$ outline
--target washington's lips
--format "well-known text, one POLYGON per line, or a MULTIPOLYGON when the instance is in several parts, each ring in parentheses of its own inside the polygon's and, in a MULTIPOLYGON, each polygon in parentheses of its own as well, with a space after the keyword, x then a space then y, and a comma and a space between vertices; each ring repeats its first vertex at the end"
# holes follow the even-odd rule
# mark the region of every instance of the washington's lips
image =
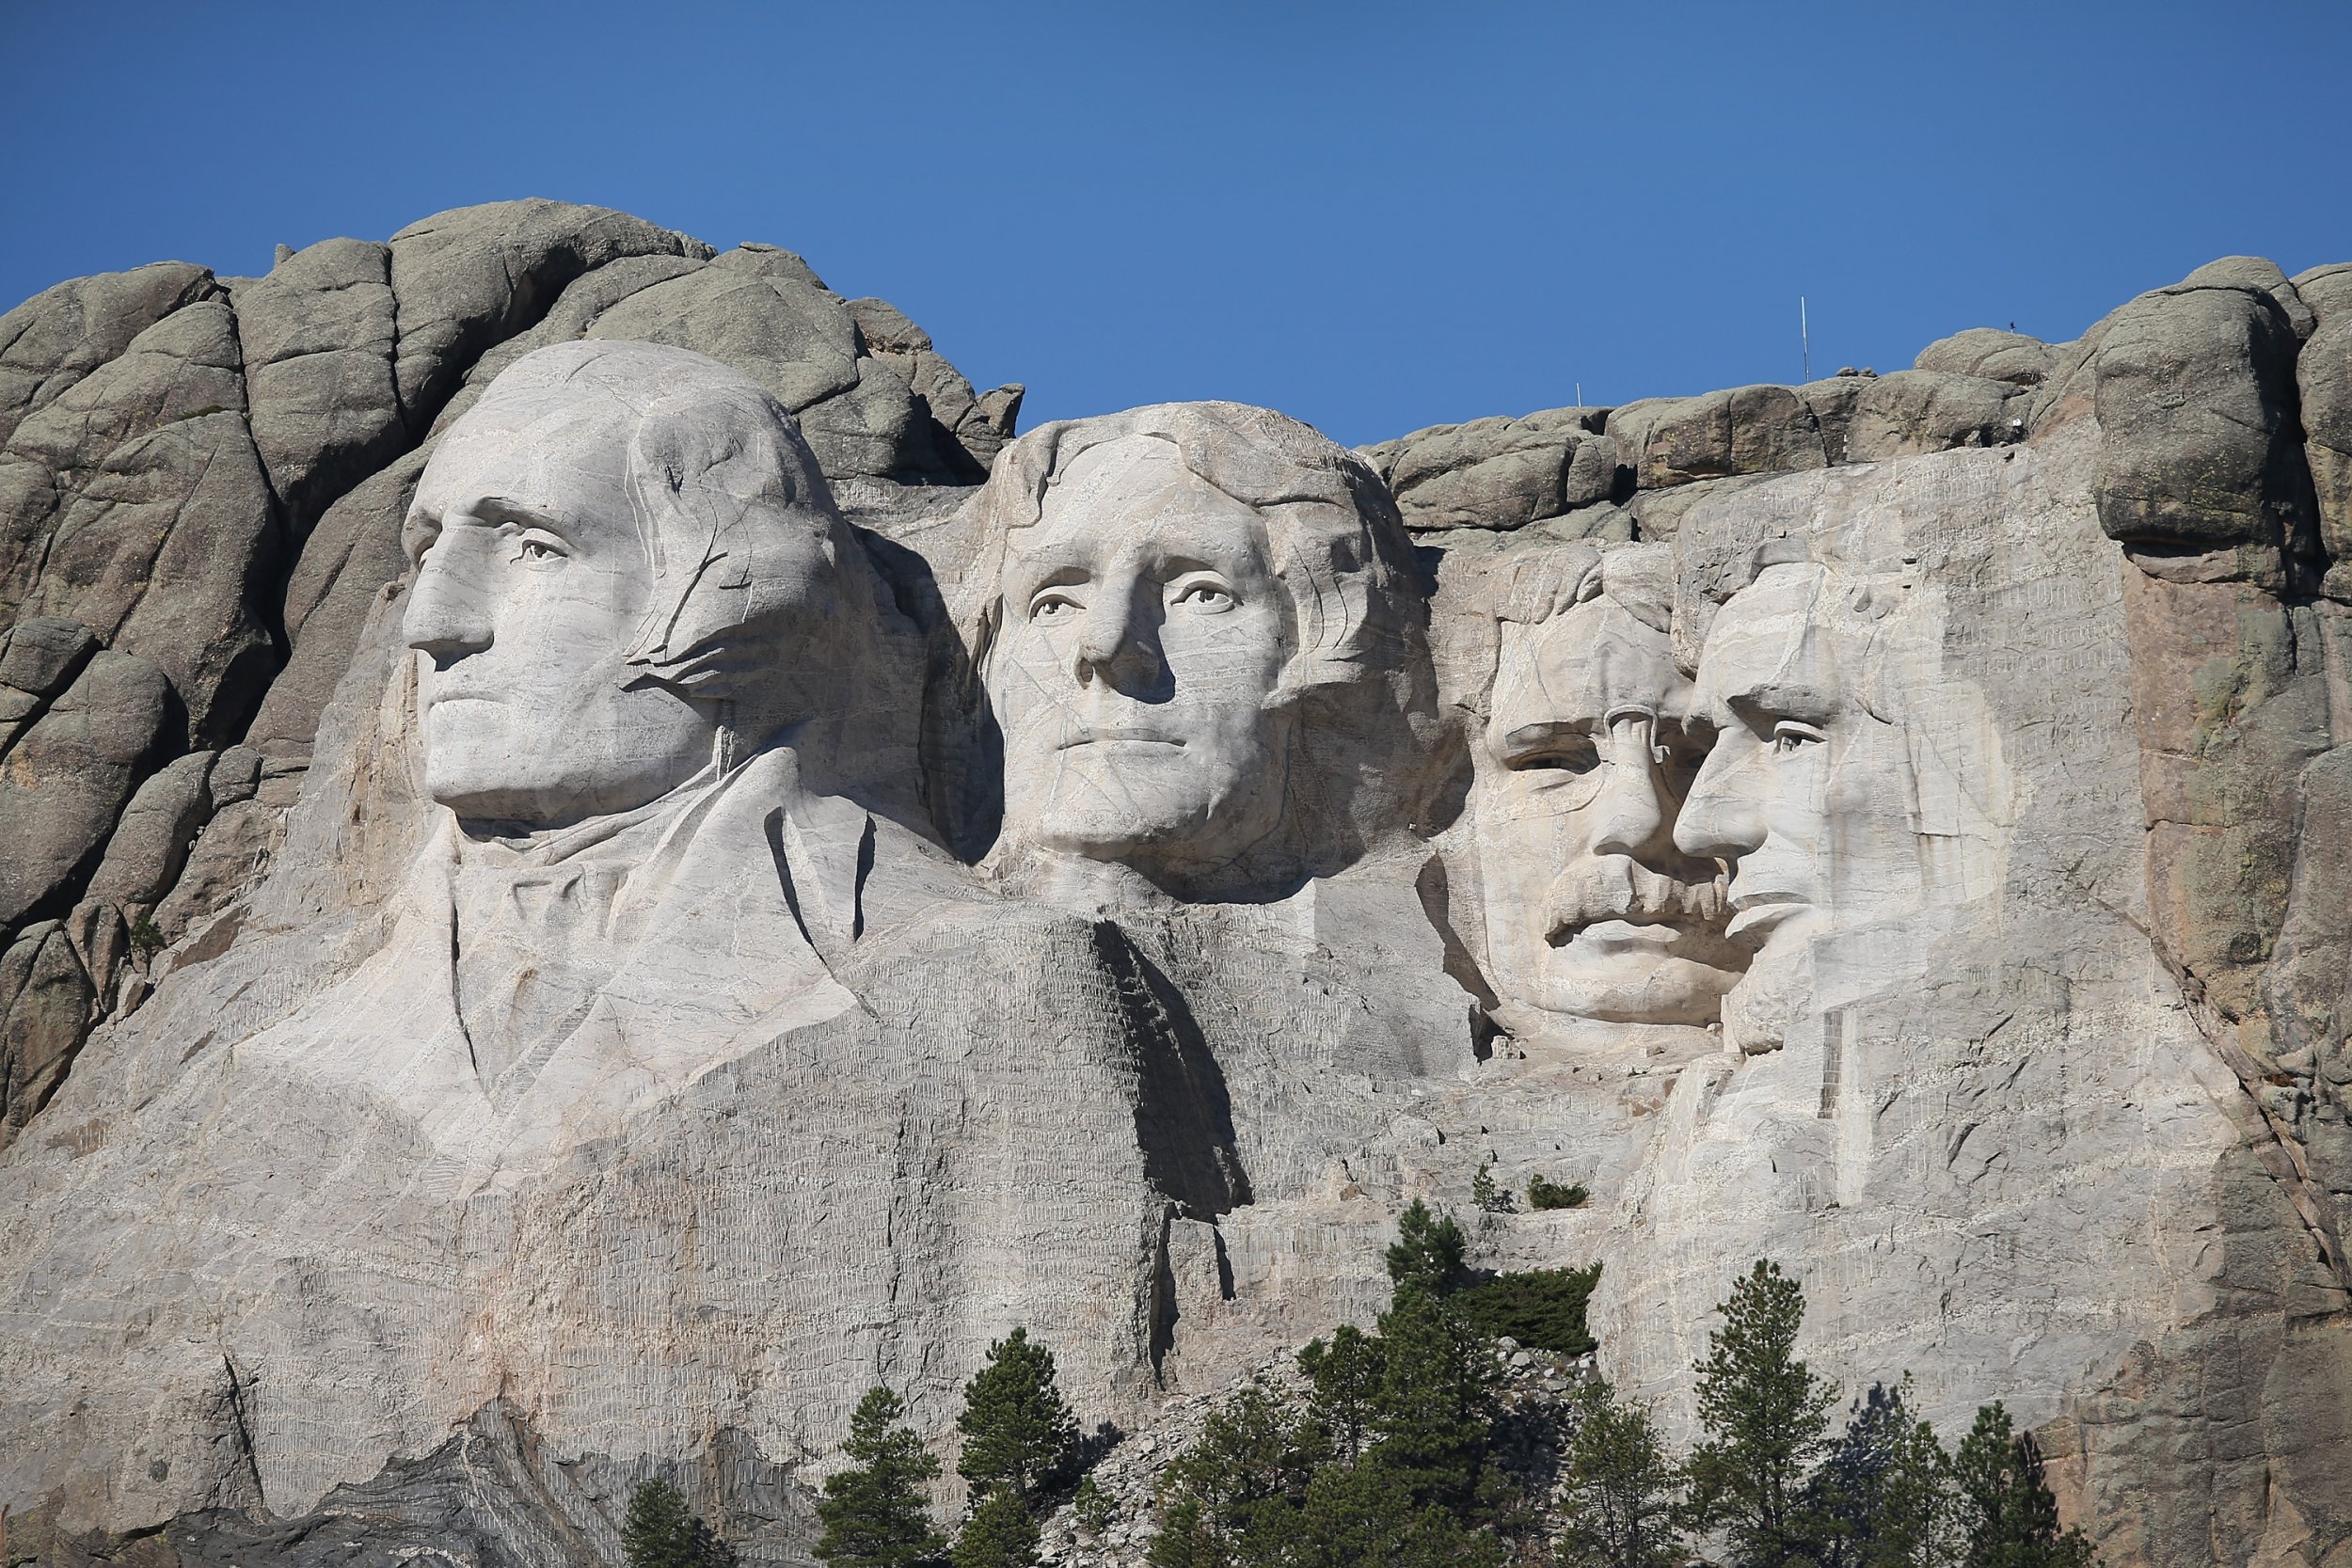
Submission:
POLYGON ((1091 744, 1119 742, 1163 745, 1181 748, 1186 743, 1181 738, 1146 726, 1127 725, 1092 725, 1076 727, 1060 741, 1057 749, 1063 750, 1091 744))

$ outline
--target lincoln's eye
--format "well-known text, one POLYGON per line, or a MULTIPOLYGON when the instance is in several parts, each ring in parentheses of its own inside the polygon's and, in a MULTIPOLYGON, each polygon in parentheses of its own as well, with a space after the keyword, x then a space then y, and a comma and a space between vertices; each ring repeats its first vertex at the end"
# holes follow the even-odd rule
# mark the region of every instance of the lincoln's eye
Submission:
POLYGON ((1055 621, 1073 613, 1078 608, 1074 601, 1065 595, 1057 594, 1041 594, 1032 601, 1029 611, 1032 621, 1055 621))
POLYGON ((526 540, 521 543, 518 553, 519 559, 530 561, 552 560, 560 557, 561 552, 551 546, 542 541, 534 540, 526 540))
POLYGON ((1824 732, 1815 726, 1792 720, 1782 720, 1773 724, 1770 746, 1776 755, 1791 755, 1810 746, 1820 744, 1826 739, 1824 732))

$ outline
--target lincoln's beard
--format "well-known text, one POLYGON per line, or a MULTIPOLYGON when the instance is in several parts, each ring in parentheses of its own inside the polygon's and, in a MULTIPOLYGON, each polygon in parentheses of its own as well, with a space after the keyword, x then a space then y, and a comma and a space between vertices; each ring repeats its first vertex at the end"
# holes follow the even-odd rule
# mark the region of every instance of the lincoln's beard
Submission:
POLYGON ((1724 1024, 1727 1043, 1744 1053, 1756 1054, 1779 1049, 1799 1014, 1812 1006, 1815 993, 1812 934, 1819 921, 1799 917, 1775 927, 1738 985, 1724 997, 1724 1024))

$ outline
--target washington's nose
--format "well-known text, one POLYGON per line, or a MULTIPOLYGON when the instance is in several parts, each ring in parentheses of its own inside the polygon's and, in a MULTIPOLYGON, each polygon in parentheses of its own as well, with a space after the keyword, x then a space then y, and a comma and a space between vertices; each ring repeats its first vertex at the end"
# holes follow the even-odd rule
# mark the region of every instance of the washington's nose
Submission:
POLYGON ((409 646, 443 661, 485 648, 492 641, 492 627, 484 591, 472 575, 463 570, 445 542, 428 550, 420 563, 403 620, 403 630, 409 646))
POLYGON ((1757 849, 1764 841, 1765 831, 1760 811, 1749 792, 1741 787, 1740 762, 1721 741, 1707 757, 1677 817, 1672 839, 1677 847, 1692 856, 1729 861, 1757 849))

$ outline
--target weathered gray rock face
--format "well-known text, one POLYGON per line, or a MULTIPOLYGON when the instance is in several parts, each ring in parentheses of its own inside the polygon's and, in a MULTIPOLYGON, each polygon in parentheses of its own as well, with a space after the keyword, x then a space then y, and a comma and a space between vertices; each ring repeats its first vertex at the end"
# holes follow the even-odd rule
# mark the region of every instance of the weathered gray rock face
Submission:
MULTIPOLYGON (((2296 539, 2312 525, 2309 473, 2299 442, 2295 379, 2298 344, 2295 319, 2257 270, 2216 263, 2182 283, 2137 299, 2105 322, 2090 365, 2101 428, 2106 433, 2098 484, 2102 526, 2117 540, 2210 546, 2296 539)), ((2292 298, 2292 288, 2280 277, 2275 287, 2292 298)))
POLYGON ((1600 1263, 1603 1366, 1687 1425, 1691 1366, 1731 1274, 1769 1254, 1806 1286, 1805 1354, 1854 1380, 1910 1373, 1947 1431, 1995 1396, 2039 1428, 2067 1507, 2113 1563, 2336 1568, 2351 1546, 2352 1228, 2352 627, 2343 577, 2346 270, 2219 261, 2058 345, 1977 330, 1931 345, 1915 370, 1439 426, 1350 455, 1267 410, 1173 404, 1010 436, 1018 388, 979 395, 897 310, 835 295, 788 251, 710 248, 616 214, 521 202, 289 255, 262 281, 160 267, 50 292, 0 330, 12 629, 0 652, 0 803, 13 836, 0 1008, 0 1500, 38 1561, 609 1563, 628 1483, 670 1474, 756 1564, 808 1560, 808 1494, 877 1378, 947 1444, 961 1382, 1015 1323, 1051 1342, 1083 1418, 1145 1432, 1315 1331, 1376 1310, 1395 1211, 1415 1196, 1460 1209, 1474 1170, 1585 1183, 1584 1208, 1477 1218, 1482 1267, 1600 1263))

